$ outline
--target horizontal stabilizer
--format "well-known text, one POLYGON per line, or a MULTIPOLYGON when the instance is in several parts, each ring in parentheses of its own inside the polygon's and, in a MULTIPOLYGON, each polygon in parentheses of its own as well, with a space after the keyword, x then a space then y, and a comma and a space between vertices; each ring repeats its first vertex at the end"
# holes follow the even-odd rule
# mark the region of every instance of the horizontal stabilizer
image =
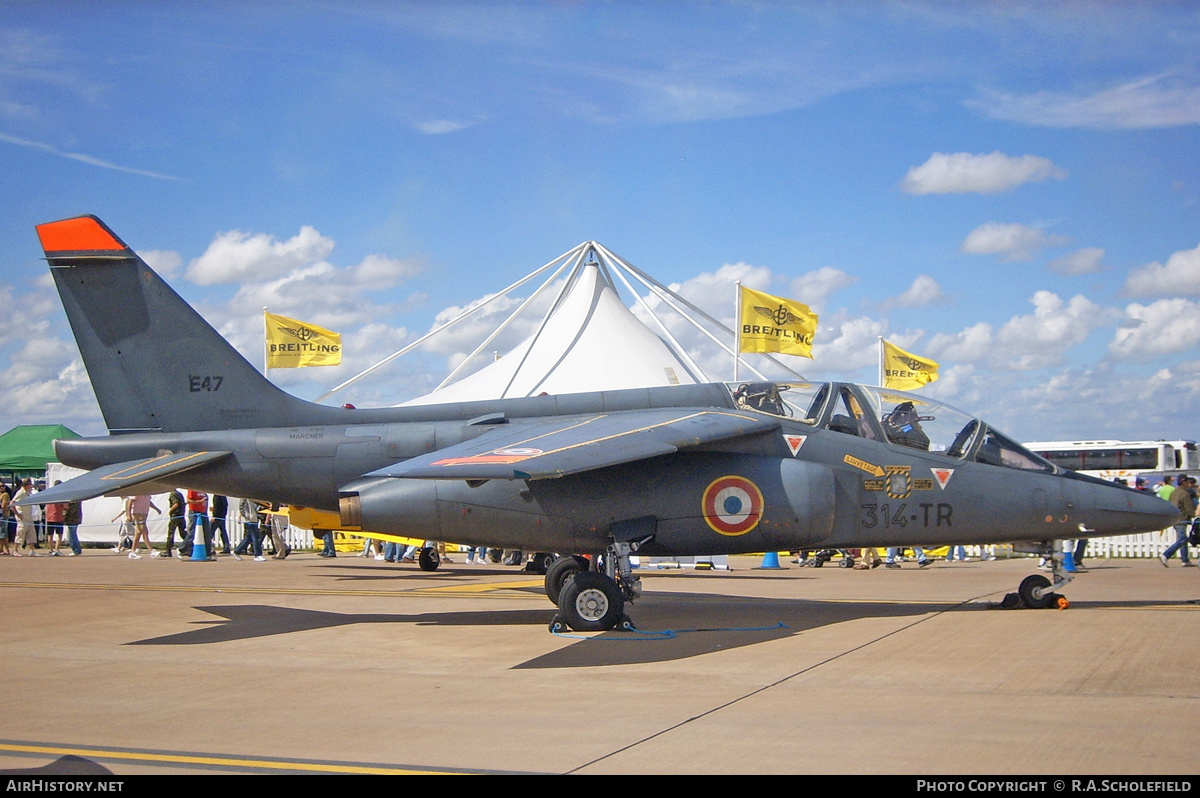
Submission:
POLYGON ((623 464, 671 453, 687 447, 767 432, 779 428, 778 420, 757 414, 691 408, 642 410, 538 420, 516 420, 473 439, 372 472, 364 476, 446 479, 545 479, 623 464))
POLYGON ((16 502, 20 505, 57 503, 83 500, 106 494, 119 492, 129 488, 184 472, 229 456, 232 452, 224 451, 207 452, 182 452, 104 466, 16 502))

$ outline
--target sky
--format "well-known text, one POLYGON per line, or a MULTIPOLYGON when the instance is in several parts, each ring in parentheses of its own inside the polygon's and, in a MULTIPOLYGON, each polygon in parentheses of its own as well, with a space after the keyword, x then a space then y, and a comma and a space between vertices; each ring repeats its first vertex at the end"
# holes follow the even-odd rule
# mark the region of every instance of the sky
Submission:
MULTIPOLYGON (((346 355, 338 367, 270 371, 272 381, 310 400, 584 241, 594 240, 731 324, 735 281, 808 304, 820 317, 811 359, 786 359, 808 379, 877 382, 879 336, 941 364, 940 379, 921 391, 981 417, 1019 440, 1198 438, 1200 425, 1200 6, 1186 2, 259 2, 0 2, 0 427, 61 422, 82 434, 104 434, 104 426, 39 247, 34 225, 82 214, 98 215, 251 360, 262 365, 262 308, 341 331, 346 355)), ((391 405, 430 391, 528 291, 490 303, 487 313, 325 400, 367 406, 391 405)), ((683 338, 715 380, 732 379, 732 363, 699 335, 683 338)), ((506 346, 538 324, 535 318, 513 325, 506 346)))

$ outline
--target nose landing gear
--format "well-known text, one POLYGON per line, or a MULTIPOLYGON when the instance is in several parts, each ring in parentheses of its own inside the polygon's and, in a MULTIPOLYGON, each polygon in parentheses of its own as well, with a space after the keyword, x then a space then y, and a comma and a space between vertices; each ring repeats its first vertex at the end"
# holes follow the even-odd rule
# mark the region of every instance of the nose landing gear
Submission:
POLYGON ((1064 568, 1064 556, 1061 541, 1030 542, 1014 544, 1014 551, 1038 554, 1051 566, 1053 581, 1042 574, 1031 575, 1022 580, 1016 593, 1008 593, 1000 604, 1001 608, 1009 609, 1026 607, 1036 609, 1065 609, 1069 607, 1068 600, 1056 592, 1070 582, 1075 577, 1064 568))

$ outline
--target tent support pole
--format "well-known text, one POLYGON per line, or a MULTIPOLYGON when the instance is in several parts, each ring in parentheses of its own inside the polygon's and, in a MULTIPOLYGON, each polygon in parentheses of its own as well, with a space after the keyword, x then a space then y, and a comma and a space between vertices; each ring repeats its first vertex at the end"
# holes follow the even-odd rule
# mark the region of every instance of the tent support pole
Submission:
POLYGON ((368 368, 321 395, 314 401, 319 402, 354 383, 381 367, 412 350, 433 336, 475 313, 488 304, 524 284, 542 272, 560 262, 569 252, 555 258, 481 303, 468 308, 454 318, 422 336, 415 341, 390 355, 368 368))
POLYGON ((523 302, 469 355, 440 383, 433 390, 439 390, 452 382, 455 377, 481 352, 488 346, 558 277, 567 266, 566 258, 578 254, 573 250, 561 257, 563 264, 556 270, 523 302))

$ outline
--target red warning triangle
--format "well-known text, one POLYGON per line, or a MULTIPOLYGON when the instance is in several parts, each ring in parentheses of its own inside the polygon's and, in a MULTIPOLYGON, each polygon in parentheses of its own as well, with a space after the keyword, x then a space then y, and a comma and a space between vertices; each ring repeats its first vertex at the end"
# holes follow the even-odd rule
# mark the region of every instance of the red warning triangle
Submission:
POLYGON ((954 472, 954 469, 942 468, 930 468, 931 471, 940 488, 945 489, 947 483, 954 472))
POLYGON ((784 433, 783 438, 787 444, 793 456, 795 456, 805 441, 807 436, 803 435, 785 434, 784 433))

